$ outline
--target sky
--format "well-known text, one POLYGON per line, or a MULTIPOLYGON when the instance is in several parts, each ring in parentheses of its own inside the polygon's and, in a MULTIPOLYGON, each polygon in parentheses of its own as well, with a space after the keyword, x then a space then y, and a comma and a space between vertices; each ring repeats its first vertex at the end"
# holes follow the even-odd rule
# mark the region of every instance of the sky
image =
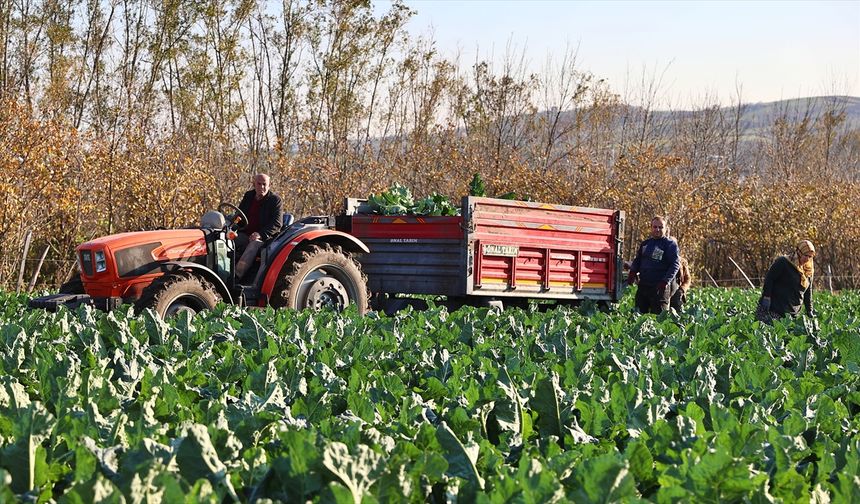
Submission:
MULTIPOLYGON (((540 72, 549 56, 560 58, 568 46, 576 51, 580 69, 606 79, 613 91, 635 102, 631 89, 644 77, 660 82, 660 98, 665 106, 689 106, 710 98, 727 105, 736 99, 739 86, 743 103, 764 102, 798 97, 837 94, 860 96, 860 0, 820 1, 619 1, 527 0, 404 0, 416 12, 407 28, 412 35, 432 36, 441 54, 451 59, 459 53, 461 65, 473 64, 476 58, 500 62, 509 46, 529 61, 533 72, 540 72)), ((386 11, 391 2, 374 0, 376 10, 386 11)))

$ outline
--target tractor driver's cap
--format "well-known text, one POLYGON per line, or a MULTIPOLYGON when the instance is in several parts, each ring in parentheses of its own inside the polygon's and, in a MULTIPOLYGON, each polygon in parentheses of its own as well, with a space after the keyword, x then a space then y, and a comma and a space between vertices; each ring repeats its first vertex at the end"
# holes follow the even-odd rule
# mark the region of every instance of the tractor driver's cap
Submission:
POLYGON ((797 249, 800 255, 809 255, 814 257, 816 253, 815 248, 812 242, 808 240, 801 240, 797 245, 797 249))

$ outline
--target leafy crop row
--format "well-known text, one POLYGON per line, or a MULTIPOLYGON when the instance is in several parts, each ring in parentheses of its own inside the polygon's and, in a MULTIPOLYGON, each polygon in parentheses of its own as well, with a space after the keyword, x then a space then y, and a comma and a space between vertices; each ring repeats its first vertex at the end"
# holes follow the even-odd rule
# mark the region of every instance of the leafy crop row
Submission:
POLYGON ((122 311, 104 314, 85 308, 51 314, 23 309, 23 298, 3 297, 0 318, 0 500, 129 501, 253 501, 268 499, 295 502, 498 502, 717 501, 848 502, 860 495, 860 390, 860 295, 820 296, 821 333, 813 336, 799 319, 764 326, 752 320, 752 292, 694 290, 688 312, 677 317, 633 315, 628 296, 614 313, 562 308, 548 312, 431 309, 388 317, 264 310, 247 312, 228 305, 190 319, 183 315, 167 324, 147 313, 135 318, 122 311))

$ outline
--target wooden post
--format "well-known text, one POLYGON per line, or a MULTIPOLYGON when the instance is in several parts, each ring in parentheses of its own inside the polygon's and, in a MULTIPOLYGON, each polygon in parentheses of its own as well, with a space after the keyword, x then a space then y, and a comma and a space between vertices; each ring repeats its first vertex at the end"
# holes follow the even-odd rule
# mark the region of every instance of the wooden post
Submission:
POLYGON ((715 287, 719 287, 718 283, 717 283, 713 277, 709 272, 709 271, 705 269, 704 271, 715 287))
POLYGON ((20 292, 23 285, 23 279, 26 263, 26 261, 32 236, 32 231, 27 231, 24 241, 23 251, 21 259, 20 267, 16 290, 16 294, 20 292))
POLYGON ((829 288, 831 294, 833 294, 832 272, 831 266, 832 265, 828 264, 827 271, 828 284, 829 288))
POLYGON ((73 274, 77 268, 78 267, 77 258, 74 258, 76 259, 72 261, 72 264, 63 278, 61 278, 61 284, 72 277, 73 274))
POLYGON ((29 284, 27 292, 31 293, 33 290, 37 281, 41 268, 50 249, 50 246, 46 246, 46 247, 41 256, 29 284))
POLYGON ((729 259, 735 267, 739 270, 742 275, 746 280, 751 288, 755 288, 755 286, 748 277, 738 264, 739 263, 735 262, 729 255, 729 259))

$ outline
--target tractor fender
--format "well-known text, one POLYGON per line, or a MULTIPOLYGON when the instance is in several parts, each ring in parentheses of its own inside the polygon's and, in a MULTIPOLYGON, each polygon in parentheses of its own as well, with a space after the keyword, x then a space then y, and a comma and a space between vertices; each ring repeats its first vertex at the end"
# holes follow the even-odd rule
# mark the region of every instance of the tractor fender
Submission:
POLYGON ((222 279, 211 269, 201 264, 185 261, 168 261, 164 263, 164 269, 168 271, 174 271, 178 269, 191 271, 199 275, 214 285, 216 289, 221 296, 225 303, 233 304, 234 302, 230 291, 222 279))
POLYGON ((299 246, 318 243, 327 243, 338 245, 346 251, 357 253, 370 253, 369 248, 361 241, 348 233, 327 229, 311 231, 298 235, 285 244, 278 253, 268 268, 260 290, 260 305, 265 306, 270 298, 278 278, 283 268, 290 260, 299 246))

